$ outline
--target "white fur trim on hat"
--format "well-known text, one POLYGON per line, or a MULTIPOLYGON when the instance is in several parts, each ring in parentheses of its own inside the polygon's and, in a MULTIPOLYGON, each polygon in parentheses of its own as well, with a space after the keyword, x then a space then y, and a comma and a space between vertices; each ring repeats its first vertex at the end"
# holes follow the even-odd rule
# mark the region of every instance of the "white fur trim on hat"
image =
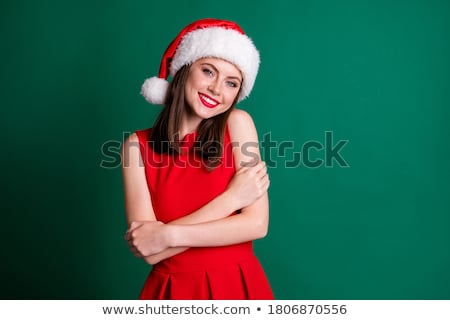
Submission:
POLYGON ((184 36, 176 50, 176 52, 170 65, 170 73, 172 76, 183 66, 192 63, 201 58, 211 57, 220 58, 232 63, 238 67, 242 73, 243 79, 241 92, 238 100, 240 101, 246 98, 250 93, 252 89, 257 75, 260 62, 260 58, 259 53, 250 38, 244 34, 242 34, 235 30, 218 27, 208 27, 210 28, 198 29, 188 33, 184 36))
POLYGON ((167 80, 157 77, 153 77, 146 79, 141 88, 141 93, 149 103, 160 105, 164 104, 165 99, 167 91, 169 84, 167 80))

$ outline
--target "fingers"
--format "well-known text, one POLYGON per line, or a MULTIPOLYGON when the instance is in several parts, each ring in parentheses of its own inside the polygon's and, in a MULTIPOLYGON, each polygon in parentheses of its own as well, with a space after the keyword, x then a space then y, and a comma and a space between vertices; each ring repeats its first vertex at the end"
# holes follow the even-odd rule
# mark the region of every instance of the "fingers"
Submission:
POLYGON ((270 182, 269 178, 267 174, 265 174, 262 176, 257 178, 258 180, 256 184, 257 199, 258 199, 266 193, 270 184, 270 182))
POLYGON ((264 194, 268 189, 270 185, 270 180, 268 176, 269 175, 265 175, 261 181, 262 184, 261 185, 262 194, 264 194))
POLYGON ((254 166, 255 167, 249 168, 247 169, 247 173, 252 174, 255 179, 258 197, 259 198, 260 197, 267 191, 270 184, 269 178, 267 172, 267 167, 265 163, 266 162, 261 161, 254 166))
POLYGON ((142 253, 140 251, 137 247, 136 240, 133 238, 132 233, 132 232, 128 232, 126 235, 126 240, 131 252, 133 253, 135 257, 139 258, 143 257, 142 253))
MULTIPOLYGON (((125 237, 129 236, 130 232, 131 232, 136 229, 140 227, 144 224, 144 221, 133 221, 129 224, 129 228, 126 230, 125 237)), ((125 239, 127 240, 126 237, 125 239)))
POLYGON ((125 236, 124 234, 124 239, 128 241, 131 237, 131 233, 135 230, 141 227, 146 223, 151 222, 155 222, 155 221, 133 221, 129 224, 129 228, 126 231, 125 236))
POLYGON ((139 252, 135 246, 130 246, 130 250, 134 255, 135 257, 139 258, 143 257, 141 253, 139 252))
POLYGON ((261 168, 258 170, 256 174, 259 179, 260 179, 259 183, 260 189, 260 193, 261 195, 265 193, 267 191, 270 184, 269 176, 268 176, 266 164, 263 162, 262 161, 259 165, 261 164, 261 168))
POLYGON ((262 179, 266 176, 267 176, 267 167, 265 163, 266 162, 261 161, 253 167, 247 169, 250 174, 255 174, 257 178, 262 179))
POLYGON ((257 180, 259 185, 259 189, 264 191, 261 193, 263 193, 267 190, 268 186, 268 180, 269 180, 267 172, 267 167, 265 162, 264 161, 260 161, 256 163, 255 161, 246 162, 254 164, 250 167, 246 166, 241 167, 237 172, 236 174, 248 174, 252 176, 256 177, 257 180))
POLYGON ((254 168, 256 171, 257 176, 261 177, 261 178, 267 175, 267 168, 265 162, 261 162, 256 166, 254 168))
POLYGON ((129 228, 125 233, 124 238, 129 246, 130 250, 136 257, 141 258, 147 255, 148 247, 148 235, 153 233, 153 231, 159 225, 163 225, 164 223, 157 221, 134 221, 130 223, 129 228))
POLYGON ((132 230, 143 224, 143 222, 139 221, 131 221, 131 223, 129 225, 129 230, 132 230))
POLYGON ((134 240, 133 233, 135 233, 135 230, 142 226, 145 222, 137 221, 132 221, 129 225, 129 227, 126 232, 124 236, 124 238, 129 246, 130 250, 136 257, 141 258, 142 256, 138 249, 137 248, 134 243, 134 240))
POLYGON ((136 229, 128 229, 125 234, 124 237, 125 240, 128 241, 132 239, 132 232, 136 229))

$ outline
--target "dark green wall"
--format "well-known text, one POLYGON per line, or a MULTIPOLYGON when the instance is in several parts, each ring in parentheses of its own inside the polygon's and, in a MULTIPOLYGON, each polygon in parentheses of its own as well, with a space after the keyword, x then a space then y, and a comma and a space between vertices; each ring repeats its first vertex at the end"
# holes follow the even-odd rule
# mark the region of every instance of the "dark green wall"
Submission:
MULTIPOLYGON (((249 2, 173 1, 154 4, 150 1, 10 1, 0 3, 2 171, 1 209, 2 215, 2 299, 136 299, 149 268, 130 253, 122 237, 125 227, 120 167, 105 169, 100 166, 102 160, 113 167, 112 157, 102 153, 102 147, 108 142, 110 153, 116 151, 124 133, 151 126, 160 108, 146 103, 139 93, 142 80, 157 73, 160 57, 168 43, 184 25, 198 18, 217 17, 238 21, 261 51, 262 64, 252 96, 239 105, 254 117, 261 139, 269 135, 278 148, 262 148, 265 159, 271 162, 271 220, 269 236, 254 243, 278 299, 450 299, 450 203, 449 170, 450 4, 446 1, 267 1, 249 2), (349 166, 345 168, 336 161, 313 168, 306 163, 292 164, 292 159, 307 146, 325 144, 327 131, 333 135, 330 147, 347 140, 339 154, 349 166)), ((309 160, 326 160, 324 150, 312 149, 309 160)))

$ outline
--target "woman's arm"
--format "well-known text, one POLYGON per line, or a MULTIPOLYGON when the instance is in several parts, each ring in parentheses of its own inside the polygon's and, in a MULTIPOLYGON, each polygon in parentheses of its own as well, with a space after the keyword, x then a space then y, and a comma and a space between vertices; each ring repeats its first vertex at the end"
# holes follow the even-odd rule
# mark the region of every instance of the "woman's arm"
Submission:
MULTIPOLYGON (((266 166, 262 170, 257 173, 252 171, 252 174, 264 174, 266 185, 261 187, 262 195, 253 203, 243 208, 240 214, 232 216, 216 221, 210 221, 194 225, 184 226, 167 226, 173 230, 168 232, 168 241, 171 246, 187 246, 191 247, 204 246, 217 246, 228 245, 253 240, 264 237, 268 233, 269 213, 269 207, 267 190, 269 183, 266 173, 266 166)), ((234 160, 237 168, 241 168, 247 163, 260 161, 260 155, 257 131, 250 115, 243 110, 235 109, 230 115, 228 123, 231 137, 231 141, 238 146, 233 149, 234 155, 234 160)))
MULTIPOLYGON (((162 251, 156 255, 150 256, 141 253, 146 251, 145 246, 150 244, 147 244, 144 236, 139 239, 131 237, 131 233, 135 230, 141 228, 144 224, 149 225, 153 224, 157 225, 161 225, 156 219, 153 209, 145 175, 145 170, 141 156, 138 138, 136 134, 131 134, 124 143, 122 150, 122 170, 124 187, 126 215, 129 228, 126 234, 125 238, 129 243, 131 251, 138 257, 145 256, 146 261, 153 264, 161 260, 179 253, 187 249, 187 247, 170 248, 162 251)), ((231 213, 255 201, 262 193, 260 183, 258 177, 255 173, 256 170, 265 170, 264 164, 259 164, 250 170, 239 170, 228 186, 227 190, 204 206, 196 211, 186 216, 168 223, 171 224, 194 224, 219 219, 227 216, 231 213)))
MULTIPOLYGON (((145 239, 146 245, 141 247, 143 250, 138 249, 144 256, 154 254, 170 247, 185 247, 220 246, 234 244, 261 238, 267 234, 268 226, 268 202, 267 189, 269 184, 265 166, 260 165, 259 170, 255 169, 258 165, 254 167, 245 167, 238 170, 259 182, 258 189, 261 193, 253 203, 243 208, 241 214, 230 216, 222 219, 186 225, 181 225, 145 223, 128 234, 133 242, 138 243, 145 239)), ((228 122, 232 143, 238 143, 238 148, 234 148, 234 158, 237 168, 243 167, 243 163, 259 161, 260 155, 257 134, 253 121, 247 113, 241 110, 234 110, 231 114, 228 122)))

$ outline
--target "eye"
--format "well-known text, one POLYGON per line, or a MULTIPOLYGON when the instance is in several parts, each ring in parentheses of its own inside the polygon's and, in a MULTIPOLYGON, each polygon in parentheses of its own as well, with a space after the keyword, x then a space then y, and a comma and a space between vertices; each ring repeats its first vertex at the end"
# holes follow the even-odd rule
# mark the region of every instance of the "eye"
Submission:
POLYGON ((229 87, 236 88, 238 87, 238 83, 234 81, 228 81, 226 82, 229 87))
POLYGON ((214 75, 212 70, 211 70, 208 68, 202 68, 202 72, 207 75, 209 76, 213 76, 214 75))

